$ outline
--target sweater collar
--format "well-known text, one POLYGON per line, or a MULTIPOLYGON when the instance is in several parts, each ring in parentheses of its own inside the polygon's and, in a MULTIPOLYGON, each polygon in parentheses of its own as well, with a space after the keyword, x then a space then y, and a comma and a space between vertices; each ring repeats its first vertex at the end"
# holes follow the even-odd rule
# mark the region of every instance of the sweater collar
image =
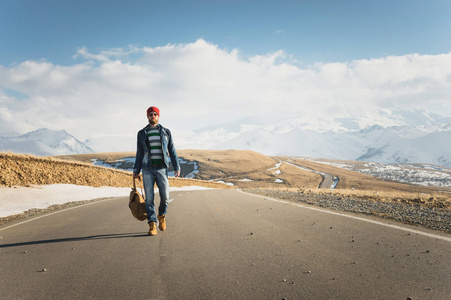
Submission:
MULTIPOLYGON (((150 124, 147 124, 145 128, 144 129, 145 131, 149 131, 151 128, 150 124)), ((157 124, 157 127, 160 131, 161 125, 160 124, 157 124)))

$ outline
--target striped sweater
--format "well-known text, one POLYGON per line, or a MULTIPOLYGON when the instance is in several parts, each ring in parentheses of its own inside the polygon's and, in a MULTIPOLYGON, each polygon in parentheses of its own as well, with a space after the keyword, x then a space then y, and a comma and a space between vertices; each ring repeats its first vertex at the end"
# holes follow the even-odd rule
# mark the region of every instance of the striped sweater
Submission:
POLYGON ((147 133, 151 151, 150 155, 151 163, 152 166, 159 166, 163 165, 163 157, 161 139, 159 128, 160 127, 151 127, 149 131, 147 133))

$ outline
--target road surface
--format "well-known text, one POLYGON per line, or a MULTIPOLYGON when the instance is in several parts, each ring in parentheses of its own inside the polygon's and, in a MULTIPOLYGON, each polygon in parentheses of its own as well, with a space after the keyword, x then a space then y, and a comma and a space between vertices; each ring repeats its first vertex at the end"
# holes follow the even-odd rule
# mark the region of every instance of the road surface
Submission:
POLYGON ((198 191, 172 192, 168 216, 168 230, 153 237, 147 236, 147 224, 133 219, 128 210, 128 198, 118 198, 97 202, 22 222, 0 226, 0 296, 4 299, 405 299, 451 299, 451 237, 447 235, 424 230, 412 231, 412 226, 401 229, 250 195, 234 190, 208 190, 198 191))
POLYGON ((323 173, 322 175, 323 179, 319 186, 319 188, 326 189, 331 189, 333 184, 333 179, 334 177, 332 175, 323 173))
POLYGON ((282 161, 282 162, 300 169, 315 173, 321 175, 322 179, 318 187, 320 189, 333 189, 337 186, 339 178, 336 176, 322 172, 317 171, 301 166, 298 165, 287 161, 282 161))

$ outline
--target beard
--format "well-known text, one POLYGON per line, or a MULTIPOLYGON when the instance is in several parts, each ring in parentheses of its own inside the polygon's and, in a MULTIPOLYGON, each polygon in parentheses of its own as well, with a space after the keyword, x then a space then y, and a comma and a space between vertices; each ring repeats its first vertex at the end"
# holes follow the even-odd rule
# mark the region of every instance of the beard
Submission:
POLYGON ((157 125, 158 123, 158 121, 154 119, 150 119, 152 120, 149 120, 149 124, 153 126, 157 125))

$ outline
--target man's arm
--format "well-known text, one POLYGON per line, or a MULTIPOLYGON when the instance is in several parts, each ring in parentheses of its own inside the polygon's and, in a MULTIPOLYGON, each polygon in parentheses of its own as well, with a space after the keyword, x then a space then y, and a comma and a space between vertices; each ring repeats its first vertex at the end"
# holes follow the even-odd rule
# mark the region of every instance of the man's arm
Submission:
POLYGON ((171 132, 168 130, 169 141, 168 142, 168 151, 171 158, 171 162, 173 166, 174 170, 174 173, 175 177, 179 177, 180 175, 180 165, 178 159, 178 158, 175 147, 174 146, 171 132))
POLYGON ((141 170, 142 162, 144 154, 144 151, 141 145, 140 136, 140 132, 138 132, 137 139, 137 148, 136 152, 135 161, 133 169, 133 177, 139 180, 140 180, 140 176, 139 175, 141 170))

